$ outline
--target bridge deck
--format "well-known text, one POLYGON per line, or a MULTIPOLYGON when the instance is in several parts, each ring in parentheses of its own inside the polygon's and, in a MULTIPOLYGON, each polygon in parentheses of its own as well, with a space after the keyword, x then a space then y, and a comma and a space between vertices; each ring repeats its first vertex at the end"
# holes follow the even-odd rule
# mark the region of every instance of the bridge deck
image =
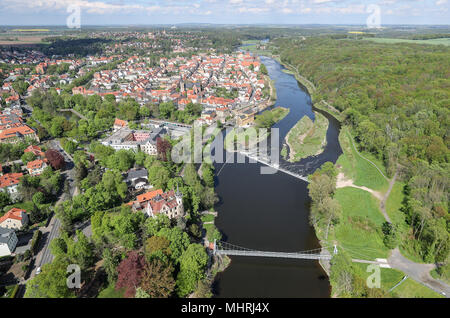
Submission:
POLYGON ((313 253, 309 254, 299 253, 275 252, 261 251, 252 251, 230 250, 221 250, 217 249, 215 253, 223 255, 239 256, 243 256, 266 257, 284 258, 301 259, 309 259, 313 260, 326 259, 331 259, 331 255, 327 254, 323 254, 313 253))
POLYGON ((308 178, 295 173, 281 167, 277 164, 275 164, 271 163, 268 159, 267 161, 262 159, 261 157, 256 155, 252 153, 244 152, 240 151, 239 153, 251 159, 268 166, 272 168, 297 178, 309 183, 309 182, 308 178))

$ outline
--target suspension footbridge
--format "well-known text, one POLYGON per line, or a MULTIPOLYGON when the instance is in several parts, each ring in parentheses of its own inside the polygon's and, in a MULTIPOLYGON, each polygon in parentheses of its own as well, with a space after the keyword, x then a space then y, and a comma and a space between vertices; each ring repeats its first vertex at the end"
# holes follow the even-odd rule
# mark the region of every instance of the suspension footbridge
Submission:
MULTIPOLYGON (((214 254, 219 255, 242 256, 264 257, 279 258, 301 259, 312 260, 328 260, 332 258, 332 254, 324 247, 304 251, 296 252, 279 252, 265 251, 250 249, 238 246, 230 243, 219 241, 214 241, 214 254)), ((337 248, 335 245, 333 248, 333 254, 337 254, 337 248)))

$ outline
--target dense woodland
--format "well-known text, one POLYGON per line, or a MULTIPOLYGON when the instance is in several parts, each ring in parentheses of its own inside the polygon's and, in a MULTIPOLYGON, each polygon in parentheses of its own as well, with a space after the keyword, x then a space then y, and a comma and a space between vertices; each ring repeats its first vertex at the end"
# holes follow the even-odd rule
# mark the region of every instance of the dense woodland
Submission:
POLYGON ((349 125, 361 151, 373 154, 384 163, 388 176, 392 177, 398 170, 400 179, 406 183, 404 190, 405 198, 402 209, 410 231, 399 244, 428 263, 437 262, 447 264, 450 246, 448 202, 450 145, 449 129, 450 83, 450 48, 442 46, 407 44, 381 44, 358 40, 338 40, 327 37, 317 37, 304 40, 288 40, 280 39, 276 41, 281 53, 281 60, 297 67, 299 73, 314 83, 317 89, 313 96, 314 103, 324 99, 344 114, 344 124, 349 125))

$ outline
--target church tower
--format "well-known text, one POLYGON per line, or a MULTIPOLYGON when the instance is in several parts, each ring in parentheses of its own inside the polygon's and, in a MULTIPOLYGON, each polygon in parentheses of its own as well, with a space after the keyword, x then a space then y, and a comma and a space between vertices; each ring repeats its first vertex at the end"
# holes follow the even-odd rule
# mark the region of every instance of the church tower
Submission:
POLYGON ((176 201, 178 205, 177 210, 177 214, 180 216, 184 216, 183 196, 183 195, 179 190, 178 183, 177 185, 177 190, 175 194, 176 201))

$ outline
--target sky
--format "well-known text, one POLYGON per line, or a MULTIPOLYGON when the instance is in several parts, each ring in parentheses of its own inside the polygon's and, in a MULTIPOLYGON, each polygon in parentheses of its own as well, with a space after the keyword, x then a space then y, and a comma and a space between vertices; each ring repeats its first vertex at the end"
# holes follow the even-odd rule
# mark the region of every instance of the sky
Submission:
POLYGON ((85 25, 141 25, 164 24, 199 23, 232 24, 353 24, 364 25, 378 21, 380 25, 403 24, 443 24, 448 25, 450 21, 450 0, 0 0, 0 25, 67 25, 70 16, 79 12, 81 29, 85 25))

